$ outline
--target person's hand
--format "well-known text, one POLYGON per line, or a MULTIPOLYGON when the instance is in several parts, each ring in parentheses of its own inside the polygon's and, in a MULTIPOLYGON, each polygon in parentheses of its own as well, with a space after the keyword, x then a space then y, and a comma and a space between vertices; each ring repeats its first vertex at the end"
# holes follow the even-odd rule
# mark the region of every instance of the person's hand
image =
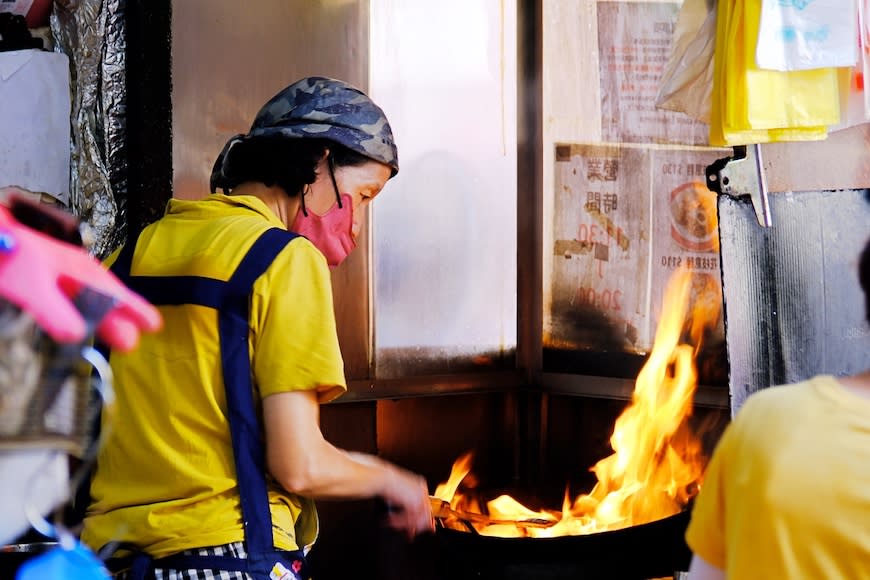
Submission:
POLYGON ((159 329, 162 323, 159 311, 125 286, 97 260, 80 247, 60 241, 25 226, 18 222, 5 207, 0 206, 0 297, 27 312, 52 339, 59 342, 78 342, 86 339, 89 332, 88 323, 73 302, 84 295, 105 297, 105 316, 97 322, 96 335, 114 349, 127 352, 136 346, 141 332, 150 332, 159 329))
POLYGON ((388 506, 387 523, 391 527, 404 532, 410 540, 420 534, 434 531, 435 524, 426 482, 423 477, 388 463, 384 462, 384 466, 389 472, 389 484, 384 498, 388 506))

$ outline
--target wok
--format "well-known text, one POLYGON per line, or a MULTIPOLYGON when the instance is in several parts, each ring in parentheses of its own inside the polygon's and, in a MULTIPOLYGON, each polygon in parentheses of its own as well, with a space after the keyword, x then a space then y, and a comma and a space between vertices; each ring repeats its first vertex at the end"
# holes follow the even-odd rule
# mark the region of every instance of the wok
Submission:
POLYGON ((563 579, 584 580, 641 579, 673 577, 675 572, 688 570, 691 552, 685 542, 684 537, 691 511, 685 510, 669 517, 637 526, 594 534, 548 538, 506 538, 485 536, 439 527, 436 531, 438 574, 442 578, 489 580, 550 580, 563 579))

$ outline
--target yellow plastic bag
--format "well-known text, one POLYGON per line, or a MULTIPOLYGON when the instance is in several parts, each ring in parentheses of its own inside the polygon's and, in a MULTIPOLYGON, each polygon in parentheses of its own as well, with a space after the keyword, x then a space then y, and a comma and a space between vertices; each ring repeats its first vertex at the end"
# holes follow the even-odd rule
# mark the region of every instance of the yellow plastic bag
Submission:
POLYGON ((758 39, 761 5, 757 0, 720 0, 718 8, 713 92, 711 109, 710 144, 714 146, 726 146, 777 141, 796 141, 821 140, 827 138, 827 127, 840 122, 840 104, 838 69, 830 68, 786 72, 759 69, 755 62, 755 49, 758 39))

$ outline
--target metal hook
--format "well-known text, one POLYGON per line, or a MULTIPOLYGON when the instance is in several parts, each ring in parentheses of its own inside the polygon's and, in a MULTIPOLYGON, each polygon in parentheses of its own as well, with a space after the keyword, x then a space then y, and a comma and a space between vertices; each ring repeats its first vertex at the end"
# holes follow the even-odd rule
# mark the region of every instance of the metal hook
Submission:
POLYGON ((717 160, 706 169, 707 186, 710 190, 720 194, 727 194, 736 197, 748 195, 752 201, 759 224, 764 227, 772 226, 772 221, 767 184, 760 144, 754 144, 750 146, 742 145, 732 147, 735 155, 717 160))
POLYGON ((113 374, 108 360, 95 348, 91 346, 86 346, 82 348, 81 357, 90 364, 98 374, 98 380, 94 386, 96 391, 100 394, 104 406, 109 406, 114 403, 113 374))

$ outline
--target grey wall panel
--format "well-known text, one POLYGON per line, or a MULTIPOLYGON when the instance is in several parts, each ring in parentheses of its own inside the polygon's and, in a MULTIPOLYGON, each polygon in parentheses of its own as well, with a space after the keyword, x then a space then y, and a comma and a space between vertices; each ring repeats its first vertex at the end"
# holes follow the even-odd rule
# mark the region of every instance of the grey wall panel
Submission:
POLYGON ((719 196, 719 210, 722 272, 732 411, 736 412, 751 393, 773 385, 797 382, 822 373, 840 376, 863 371, 870 363, 870 329, 865 321, 864 301, 857 274, 857 259, 870 234, 870 202, 867 190, 843 190, 792 194, 775 194, 770 197, 773 227, 760 228, 749 200, 719 196))

